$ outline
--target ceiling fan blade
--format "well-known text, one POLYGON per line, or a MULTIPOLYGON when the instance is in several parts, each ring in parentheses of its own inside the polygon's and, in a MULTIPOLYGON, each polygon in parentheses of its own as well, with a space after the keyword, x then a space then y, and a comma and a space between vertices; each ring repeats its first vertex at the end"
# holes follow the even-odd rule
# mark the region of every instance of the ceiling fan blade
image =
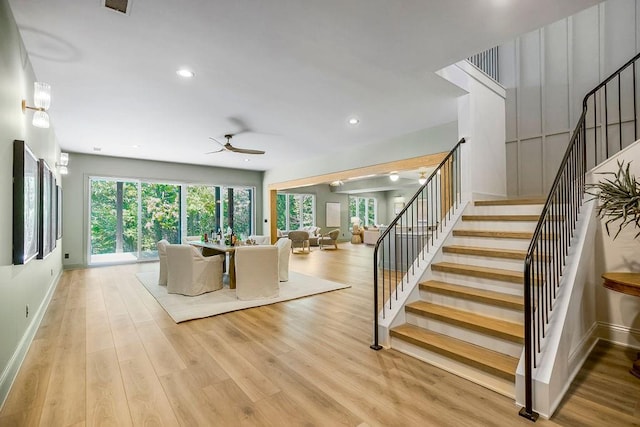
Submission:
POLYGON ((221 149, 214 151, 206 152, 203 154, 213 154, 218 153, 224 151, 225 151, 222 147, 221 149))
POLYGON ((248 154, 265 154, 265 151, 260 150, 248 149, 239 148, 231 146, 227 148, 229 149, 229 150, 237 153, 248 154))
POLYGON ((213 137, 209 137, 209 139, 215 142, 220 145, 220 146, 225 147, 225 144, 220 142, 214 138, 213 137))

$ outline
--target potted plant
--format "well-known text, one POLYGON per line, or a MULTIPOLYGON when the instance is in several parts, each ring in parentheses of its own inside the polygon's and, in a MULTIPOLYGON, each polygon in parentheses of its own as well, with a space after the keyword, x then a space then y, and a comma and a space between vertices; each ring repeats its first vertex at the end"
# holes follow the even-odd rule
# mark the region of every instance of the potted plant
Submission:
POLYGON ((599 199, 600 203, 597 213, 599 218, 605 220, 605 227, 608 235, 610 235, 609 225, 619 221, 618 229, 613 239, 617 238, 621 231, 630 224, 634 224, 639 231, 634 238, 640 237, 640 185, 635 176, 631 174, 629 170, 630 164, 618 161, 618 172, 603 172, 602 174, 608 177, 595 184, 590 185, 589 188, 597 191, 588 192, 599 199))

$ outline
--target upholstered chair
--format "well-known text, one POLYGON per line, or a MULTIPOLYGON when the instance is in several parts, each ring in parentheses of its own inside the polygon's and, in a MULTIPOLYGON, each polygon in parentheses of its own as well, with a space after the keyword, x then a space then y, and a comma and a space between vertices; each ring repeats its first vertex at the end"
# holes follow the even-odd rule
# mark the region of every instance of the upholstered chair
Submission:
POLYGON ((250 235, 248 240, 253 240, 258 245, 269 245, 271 244, 270 240, 270 236, 260 235, 250 235))
POLYGON ((191 296, 199 295, 205 293, 221 289, 223 285, 223 269, 222 265, 224 256, 220 255, 204 257, 197 248, 191 245, 172 245, 166 246, 168 271, 167 288, 168 292, 191 296))
POLYGON ((164 239, 157 242, 157 248, 159 259, 159 277, 158 284, 163 286, 167 286, 167 259, 166 248, 170 243, 164 239))
POLYGON ((244 300, 249 300, 278 297, 279 293, 278 260, 278 248, 274 245, 258 245, 254 246, 240 246, 235 249, 236 293, 237 299, 244 300))
POLYGON ((288 281, 289 277, 289 262, 291 246, 291 240, 284 238, 282 238, 277 241, 275 245, 278 249, 278 261, 279 281, 284 282, 288 281))
POLYGON ((327 233, 322 235, 319 239, 319 243, 320 249, 324 249, 326 247, 324 246, 333 245, 335 249, 338 249, 337 244, 337 240, 340 234, 340 230, 338 228, 327 233))
POLYGON ((290 231, 288 235, 288 239, 291 240, 291 247, 292 253, 295 248, 301 248, 303 252, 305 247, 309 253, 310 251, 309 233, 307 231, 299 230, 293 230, 295 231, 290 231))
POLYGON ((186 244, 191 241, 201 241, 202 237, 198 235, 199 236, 184 236, 182 239, 182 243, 185 244, 186 244))

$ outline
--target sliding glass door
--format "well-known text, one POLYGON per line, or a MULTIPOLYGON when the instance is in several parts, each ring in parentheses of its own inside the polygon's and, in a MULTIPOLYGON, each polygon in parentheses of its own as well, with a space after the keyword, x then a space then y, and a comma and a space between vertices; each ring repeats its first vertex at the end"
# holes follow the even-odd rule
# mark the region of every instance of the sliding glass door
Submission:
POLYGON ((180 185, 153 183, 106 178, 90 178, 90 207, 89 264, 132 262, 149 259, 157 259, 156 242, 164 238, 171 243, 180 243, 180 185))
POLYGON ((140 183, 141 203, 141 236, 140 259, 157 259, 157 252, 156 243, 160 240, 164 239, 171 243, 181 243, 180 228, 180 195, 181 187, 178 185, 155 183, 140 183))
POLYGON ((91 177, 89 181, 89 210, 90 216, 88 257, 90 265, 108 263, 132 262, 158 259, 156 245, 159 240, 165 239, 171 243, 181 243, 183 232, 187 236, 201 236, 206 233, 216 232, 219 228, 225 231, 230 227, 239 238, 245 238, 254 233, 254 187, 224 187, 209 185, 195 185, 152 182, 114 178, 91 177))

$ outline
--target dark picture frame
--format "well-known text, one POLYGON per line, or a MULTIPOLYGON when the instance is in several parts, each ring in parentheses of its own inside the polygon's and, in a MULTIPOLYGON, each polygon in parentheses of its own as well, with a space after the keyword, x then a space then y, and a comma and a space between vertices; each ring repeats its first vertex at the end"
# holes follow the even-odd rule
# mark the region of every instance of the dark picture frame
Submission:
POLYGON ((38 259, 45 259, 51 252, 55 246, 54 240, 52 243, 52 226, 53 214, 52 209, 53 205, 52 200, 52 182, 54 182, 52 171, 44 159, 38 160, 39 180, 39 225, 39 232, 38 259))
POLYGON ((38 160, 25 142, 21 140, 14 140, 13 183, 13 264, 25 264, 38 255, 39 246, 38 236, 39 207, 38 199, 39 195, 39 173, 38 160))
POLYGON ((56 188, 56 201, 57 225, 56 229, 57 233, 56 235, 57 239, 61 239, 63 234, 62 223, 62 211, 63 207, 62 198, 62 190, 61 186, 57 185, 56 188))

